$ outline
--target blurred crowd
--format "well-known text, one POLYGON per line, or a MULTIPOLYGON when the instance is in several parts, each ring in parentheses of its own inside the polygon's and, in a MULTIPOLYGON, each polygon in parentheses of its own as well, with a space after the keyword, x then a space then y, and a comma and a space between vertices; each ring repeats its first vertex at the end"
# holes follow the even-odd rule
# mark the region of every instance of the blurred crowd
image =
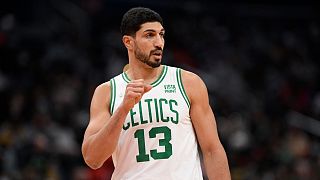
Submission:
MULTIPOLYGON (((299 17, 299 11, 292 17, 284 17, 276 13, 272 16, 246 14, 241 16, 204 11, 199 4, 187 4, 181 9, 166 9, 166 6, 154 7, 164 18, 166 33, 166 42, 163 63, 195 72, 205 81, 209 92, 210 102, 215 113, 220 137, 228 156, 233 179, 257 179, 267 180, 280 179, 307 180, 320 179, 320 73, 320 29, 319 16, 299 17)), ((88 123, 90 101, 95 87, 122 72, 122 68, 127 62, 126 50, 122 44, 119 29, 121 16, 128 8, 114 3, 114 8, 100 0, 66 1, 46 1, 35 0, 17 5, 9 3, 7 11, 1 11, 0 20, 0 180, 19 179, 66 179, 82 180, 109 179, 113 166, 110 159, 100 170, 90 170, 83 161, 81 154, 81 145, 84 131, 88 123)))

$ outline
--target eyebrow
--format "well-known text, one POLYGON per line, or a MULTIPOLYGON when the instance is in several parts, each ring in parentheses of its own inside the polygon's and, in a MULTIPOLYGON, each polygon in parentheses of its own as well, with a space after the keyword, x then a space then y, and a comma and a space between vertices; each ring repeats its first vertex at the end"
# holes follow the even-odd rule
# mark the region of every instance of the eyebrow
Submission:
MULTIPOLYGON (((152 29, 147 29, 143 32, 156 32, 156 30, 152 29)), ((160 32, 165 32, 165 30, 163 29, 161 29, 160 32)))

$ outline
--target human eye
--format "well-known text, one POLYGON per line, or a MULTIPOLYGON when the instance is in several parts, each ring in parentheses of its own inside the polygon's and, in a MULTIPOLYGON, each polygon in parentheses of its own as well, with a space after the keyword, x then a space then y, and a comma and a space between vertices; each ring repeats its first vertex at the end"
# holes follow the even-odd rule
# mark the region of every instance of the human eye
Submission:
POLYGON ((163 38, 164 38, 165 34, 166 33, 162 32, 158 34, 163 38))
POLYGON ((147 38, 152 38, 154 36, 153 33, 148 33, 144 36, 147 38))

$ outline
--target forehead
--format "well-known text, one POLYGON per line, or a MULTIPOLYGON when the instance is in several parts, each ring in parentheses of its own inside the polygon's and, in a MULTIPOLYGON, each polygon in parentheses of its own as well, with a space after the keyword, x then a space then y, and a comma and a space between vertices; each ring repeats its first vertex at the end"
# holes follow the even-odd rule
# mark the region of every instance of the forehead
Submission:
POLYGON ((164 31, 164 29, 162 25, 160 24, 162 23, 156 22, 149 22, 142 24, 141 27, 138 32, 143 32, 147 30, 152 30, 157 31, 161 32, 159 31, 164 31))

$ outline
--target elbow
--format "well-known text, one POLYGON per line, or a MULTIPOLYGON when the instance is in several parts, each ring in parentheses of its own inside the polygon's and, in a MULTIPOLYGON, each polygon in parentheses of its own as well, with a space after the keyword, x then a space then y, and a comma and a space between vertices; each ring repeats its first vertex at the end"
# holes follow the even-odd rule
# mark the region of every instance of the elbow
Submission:
POLYGON ((98 160, 97 158, 91 156, 94 154, 92 154, 92 152, 90 156, 90 153, 88 153, 88 149, 84 148, 84 145, 82 148, 82 155, 85 162, 90 168, 95 170, 99 168, 103 165, 103 162, 98 160))
POLYGON ((85 162, 90 168, 95 170, 100 168, 103 164, 103 162, 98 162, 100 161, 94 160, 94 159, 87 156, 84 156, 84 160, 85 162))
POLYGON ((103 164, 94 163, 90 163, 86 162, 89 167, 94 170, 95 170, 99 169, 102 165, 103 164))
POLYGON ((89 141, 84 141, 83 145, 82 146, 82 155, 85 162, 90 168, 95 170, 101 167, 104 163, 111 155, 111 153, 109 149, 104 147, 100 148, 96 148, 98 147, 92 145, 89 141))

